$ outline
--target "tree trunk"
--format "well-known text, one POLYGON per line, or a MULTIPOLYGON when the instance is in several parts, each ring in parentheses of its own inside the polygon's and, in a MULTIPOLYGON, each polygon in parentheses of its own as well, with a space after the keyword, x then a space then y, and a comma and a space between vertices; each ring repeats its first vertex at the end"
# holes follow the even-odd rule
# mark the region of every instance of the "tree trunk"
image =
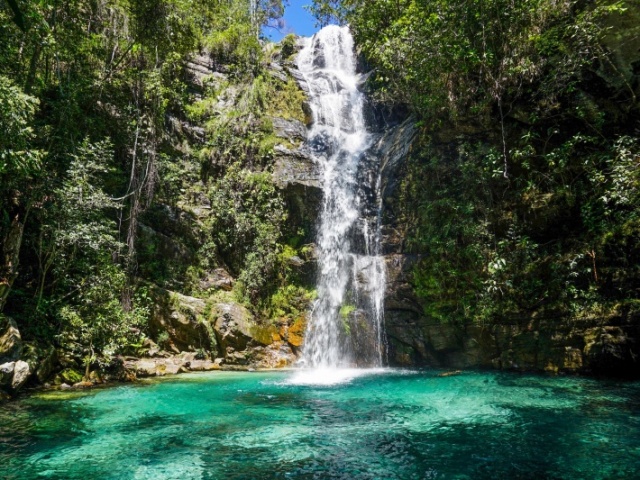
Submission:
POLYGON ((13 218, 2 243, 2 252, 0 268, 0 312, 3 311, 8 296, 12 286, 18 274, 18 268, 19 256, 24 228, 24 223, 20 221, 20 217, 18 213, 13 218))

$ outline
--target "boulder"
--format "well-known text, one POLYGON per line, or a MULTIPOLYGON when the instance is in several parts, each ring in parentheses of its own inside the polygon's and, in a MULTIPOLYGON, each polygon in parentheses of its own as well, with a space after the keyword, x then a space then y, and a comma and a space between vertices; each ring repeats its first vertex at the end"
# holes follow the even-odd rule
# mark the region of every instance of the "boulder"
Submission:
POLYGON ((171 375, 191 371, 199 371, 218 370, 220 366, 209 360, 201 360, 195 359, 195 355, 191 353, 184 353, 168 358, 130 358, 126 360, 124 366, 125 370, 133 374, 134 378, 136 377, 141 378, 146 377, 171 375))
POLYGON ((23 345, 20 333, 14 320, 9 317, 4 316, 0 316, 0 362, 9 362, 17 360, 22 355, 23 345))
POLYGON ((275 136, 288 140, 292 143, 302 142, 306 140, 306 136, 307 132, 304 124, 298 120, 292 119, 286 119, 279 117, 273 117, 271 118, 275 136))
POLYGON ((219 344, 226 353, 230 347, 235 351, 242 351, 246 349, 250 342, 257 344, 268 345, 273 342, 273 335, 277 333, 275 326, 264 326, 257 323, 248 309, 239 304, 231 302, 215 304, 212 310, 212 319, 219 344))
POLYGON ((199 87, 198 90, 202 90, 207 85, 222 85, 227 79, 226 75, 216 70, 216 66, 213 62, 211 56, 206 54, 195 54, 186 62, 185 66, 187 71, 191 76, 190 83, 191 86, 199 87))
POLYGON ((157 364, 155 359, 140 359, 136 360, 132 363, 129 362, 125 363, 125 368, 128 370, 132 370, 137 376, 141 377, 152 376, 156 374, 156 368, 157 364))
POLYGON ((15 362, 8 362, 0 365, 0 388, 7 387, 11 384, 13 377, 15 366, 15 362))
POLYGON ((83 389, 93 387, 93 383, 88 381, 82 381, 80 382, 74 383, 72 387, 75 389, 83 389))
POLYGON ((35 372, 38 382, 43 383, 49 379, 55 368, 57 363, 57 353, 55 348, 50 345, 44 347, 40 345, 32 343, 25 343, 21 357, 22 360, 26 361, 29 365, 31 372, 35 372))
POLYGON ((301 348, 304 342, 304 335, 306 327, 307 322, 305 317, 299 317, 289 326, 285 325, 281 327, 280 334, 287 342, 291 346, 295 348, 301 348))
POLYGON ((199 284, 199 288, 204 291, 211 289, 221 289, 227 291, 231 291, 235 282, 234 278, 223 268, 217 268, 211 272, 208 271, 204 279, 200 280, 199 284))
POLYGON ((320 208, 323 200, 322 181, 318 166, 310 157, 305 149, 290 150, 278 144, 275 149, 274 167, 272 177, 275 185, 282 191, 288 211, 287 226, 288 230, 294 232, 305 232, 300 240, 304 244, 308 244, 314 241, 314 233, 320 208))
POLYGON ((279 65, 275 63, 271 63, 267 71, 270 75, 279 80, 286 83, 288 79, 287 75, 284 73, 283 68, 279 65))
POLYGON ((293 365, 297 359, 289 344, 281 341, 277 341, 270 345, 265 347, 258 348, 253 351, 252 362, 252 368, 269 369, 274 369, 287 367, 293 365))
POLYGON ((307 96, 309 96, 310 92, 309 86, 304 75, 298 69, 291 65, 287 67, 287 71, 294 79, 300 88, 305 94, 307 96))
POLYGON ((275 184, 280 188, 285 188, 292 184, 296 184, 317 189, 321 189, 322 183, 321 175, 318 166, 313 161, 305 149, 301 149, 291 150, 281 145, 277 145, 274 149, 275 157, 274 163, 273 178, 275 184))
POLYGON ((15 363, 12 381, 11 382, 11 387, 14 391, 18 391, 27 381, 29 378, 31 371, 28 363, 20 360, 15 363))
POLYGON ((195 351, 201 349, 215 354, 217 350, 216 338, 207 327, 204 320, 205 302, 201 299, 157 288, 151 289, 154 299, 154 308, 149 324, 151 336, 157 338, 164 332, 168 333, 170 345, 174 347, 176 352, 185 351, 195 351))
POLYGON ((192 371, 205 371, 216 370, 220 369, 219 364, 211 361, 212 360, 192 360, 188 368, 192 371))
POLYGON ((162 350, 152 339, 146 338, 142 344, 142 348, 137 353, 150 357, 164 356, 162 350))
POLYGON ((227 364, 232 365, 246 365, 249 363, 248 356, 246 352, 240 352, 229 350, 225 358, 227 364))

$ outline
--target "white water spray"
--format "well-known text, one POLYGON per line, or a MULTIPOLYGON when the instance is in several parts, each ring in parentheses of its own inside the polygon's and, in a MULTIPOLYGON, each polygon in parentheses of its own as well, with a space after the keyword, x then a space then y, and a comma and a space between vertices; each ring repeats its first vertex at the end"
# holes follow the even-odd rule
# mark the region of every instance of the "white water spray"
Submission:
POLYGON ((356 61, 352 37, 347 27, 327 26, 308 40, 298 56, 298 68, 307 85, 314 123, 308 133, 308 145, 322 173, 323 202, 318 225, 317 244, 318 264, 317 297, 311 313, 302 354, 302 364, 306 367, 327 371, 357 366, 380 367, 384 359, 383 334, 384 263, 380 249, 380 236, 381 210, 379 169, 375 166, 373 175, 365 154, 373 140, 366 128, 364 113, 364 96, 358 89, 359 76, 356 72, 356 61), (360 185, 364 178, 370 185, 360 185), (372 206, 371 196, 375 197, 372 206))

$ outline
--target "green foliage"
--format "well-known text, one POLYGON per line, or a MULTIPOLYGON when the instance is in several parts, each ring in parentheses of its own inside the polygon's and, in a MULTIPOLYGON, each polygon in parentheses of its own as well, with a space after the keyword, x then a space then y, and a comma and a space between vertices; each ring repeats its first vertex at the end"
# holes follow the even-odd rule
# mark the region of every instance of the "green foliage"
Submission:
POLYGON ((9 183, 18 184, 16 177, 21 178, 29 177, 39 169, 42 152, 32 147, 33 134, 32 121, 39 103, 37 99, 26 94, 7 77, 0 75, 0 114, 0 178, 4 187, 9 183))
POLYGON ((259 303, 260 315, 271 320, 279 319, 294 320, 308 310, 312 302, 316 297, 316 291, 304 282, 299 275, 301 266, 307 261, 310 253, 309 246, 303 246, 298 249, 289 244, 283 245, 277 244, 277 255, 271 280, 271 285, 266 285, 264 298, 259 303))
POLYGON ((262 96, 265 100, 265 108, 267 115, 276 116, 287 119, 294 119, 305 123, 305 115, 302 109, 302 105, 305 99, 304 94, 295 81, 290 77, 286 83, 272 77, 266 77, 262 86, 263 90, 262 96))
POLYGON ((164 331, 163 331, 158 334, 157 340, 157 344, 162 348, 167 348, 169 347, 170 339, 168 332, 164 331))
POLYGON ((289 34, 284 37, 280 43, 281 47, 281 54, 284 59, 288 59, 290 57, 295 53, 296 39, 295 35, 289 34))
MULTIPOLYGON (((274 185, 269 169, 277 139, 273 133, 271 117, 303 119, 302 103, 305 97, 292 79, 284 81, 263 70, 249 80, 212 83, 203 98, 189 109, 193 118, 206 123, 207 141, 197 154, 202 164, 203 177, 208 184, 211 212, 206 225, 207 241, 199 253, 202 272, 223 265, 237 276, 235 291, 238 297, 267 317, 278 317, 300 309, 297 305, 304 303, 305 291, 296 288, 278 290, 278 285, 285 286, 286 282, 277 281, 286 269, 282 255, 289 248, 282 246, 287 213, 281 192, 274 185)), ((267 47, 263 55, 269 56, 274 52, 267 47)))
POLYGON ((218 63, 224 65, 231 65, 236 73, 241 74, 251 72, 257 64, 261 53, 261 47, 257 38, 251 34, 252 26, 242 23, 233 23, 226 28, 214 32, 205 39, 205 46, 211 51, 213 56, 218 63))
POLYGON ((341 317, 343 320, 347 320, 352 313, 356 310, 356 307, 353 305, 346 304, 341 306, 339 313, 341 317))
MULTIPOLYGON (((2 256, 0 266, 1 310, 6 292, 13 286, 6 308, 17 318, 25 339, 55 338, 58 344, 82 354, 89 365, 96 356, 108 356, 141 338, 149 311, 144 289, 137 287, 135 276, 167 267, 159 264, 139 269, 138 260, 158 257, 156 252, 146 252, 138 242, 142 214, 157 201, 174 205, 186 189, 201 179, 198 160, 191 155, 193 138, 173 128, 184 124, 186 105, 193 102, 193 93, 187 89, 186 61, 204 50, 238 84, 252 85, 263 61, 259 37, 260 27, 282 14, 281 1, 250 2, 246 0, 215 2, 193 2, 189 0, 116 0, 105 3, 85 1, 63 2, 18 2, 21 24, 14 24, 15 10, 0 2, 0 198, 2 202, 0 222, 0 253, 9 243, 20 250, 20 269, 14 284, 16 259, 2 256)), ((236 156, 225 157, 231 165, 241 157, 253 156, 242 168, 265 161, 274 145, 268 128, 255 113, 245 123, 236 116, 227 120, 256 133, 242 137, 236 156)), ((265 175, 249 178, 245 196, 249 199, 255 186, 258 200, 273 195, 265 175)), ((240 228, 236 231, 255 234, 269 246, 278 231, 278 220, 273 228, 240 228)), ((257 92, 251 89, 240 99, 239 111, 257 110, 257 92)), ((268 202, 257 218, 266 223, 268 202)), ((228 123, 218 125, 221 138, 228 123)))
POLYGON ((495 107, 502 108, 508 101, 527 92, 535 82, 545 78, 537 90, 547 101, 573 85, 582 68, 603 55, 597 43, 604 33, 599 21, 604 17, 622 11, 622 2, 607 2, 592 8, 583 8, 578 1, 558 2, 551 0, 493 0, 485 1, 443 0, 387 2, 383 1, 363 2, 356 0, 316 0, 312 10, 323 24, 334 18, 349 23, 360 48, 375 70, 374 92, 384 99, 405 102, 417 113, 435 123, 471 116, 488 116, 495 107))
POLYGON ((80 349, 85 345, 91 358, 98 352, 107 357, 115 354, 130 344, 139 342, 141 337, 140 329, 146 325, 149 309, 143 302, 138 302, 135 309, 125 313, 122 307, 119 293, 124 285, 125 274, 105 258, 98 271, 84 278, 74 299, 61 306, 57 314, 63 331, 58 337, 65 343, 75 342, 80 349))
POLYGON ((300 286, 291 284, 287 284, 280 287, 268 298, 262 311, 264 317, 272 319, 285 319, 294 320, 306 312, 316 295, 316 291, 300 286))
POLYGON ((407 227, 409 248, 422 256, 414 271, 414 289, 424 300, 425 314, 432 319, 445 322, 483 321, 489 319, 520 319, 535 312, 539 315, 583 315, 589 312, 600 312, 604 304, 626 298, 636 285, 637 272, 631 261, 640 246, 637 241, 640 200, 638 193, 638 141, 627 136, 608 142, 579 133, 553 143, 539 143, 530 134, 510 141, 513 146, 510 183, 504 180, 498 155, 486 143, 420 146, 415 149, 403 181, 400 198, 407 227), (545 154, 535 151, 541 145, 547 148, 545 154))
POLYGON ((609 19, 625 11, 625 2, 556 2, 551 0, 429 1, 374 2, 319 0, 311 7, 322 25, 334 20, 350 25, 359 49, 374 72, 367 84, 368 92, 379 101, 406 105, 417 117, 418 136, 393 205, 406 237, 405 249, 420 256, 413 273, 413 285, 428 318, 442 322, 512 321, 527 317, 595 314, 618 301, 625 301, 637 290, 638 218, 638 139, 630 127, 637 119, 636 95, 603 43, 609 19), (605 96, 627 99, 614 107, 605 96))
POLYGON ((210 196, 212 213, 208 230, 211 234, 211 248, 215 248, 215 253, 224 259, 233 270, 240 273, 236 286, 241 295, 255 300, 258 296, 261 290, 273 276, 277 258, 277 248, 286 216, 284 204, 280 194, 268 173, 257 173, 234 164, 228 168, 224 176, 213 183, 210 190, 210 196))

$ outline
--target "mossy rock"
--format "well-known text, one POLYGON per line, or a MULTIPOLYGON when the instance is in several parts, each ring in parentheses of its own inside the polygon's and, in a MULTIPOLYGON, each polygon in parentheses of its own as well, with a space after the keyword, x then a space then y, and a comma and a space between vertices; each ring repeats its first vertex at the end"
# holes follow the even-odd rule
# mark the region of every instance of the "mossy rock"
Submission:
POLYGON ((304 340, 304 335, 306 328, 306 320, 304 317, 300 317, 294 321, 294 322, 288 329, 286 333, 286 337, 287 341, 291 346, 296 347, 302 347, 304 340))
POLYGON ((259 343, 263 345, 269 345, 274 342, 277 334, 277 330, 275 326, 271 325, 256 325, 250 328, 250 333, 252 338, 259 343))
POLYGON ((17 360, 22 355, 23 345, 21 336, 16 323, 14 320, 8 317, 0 315, 0 363, 3 363, 17 360))
POLYGON ((79 382, 83 381, 83 375, 76 370, 71 368, 63 369, 59 374, 60 379, 65 383, 72 385, 79 382))

